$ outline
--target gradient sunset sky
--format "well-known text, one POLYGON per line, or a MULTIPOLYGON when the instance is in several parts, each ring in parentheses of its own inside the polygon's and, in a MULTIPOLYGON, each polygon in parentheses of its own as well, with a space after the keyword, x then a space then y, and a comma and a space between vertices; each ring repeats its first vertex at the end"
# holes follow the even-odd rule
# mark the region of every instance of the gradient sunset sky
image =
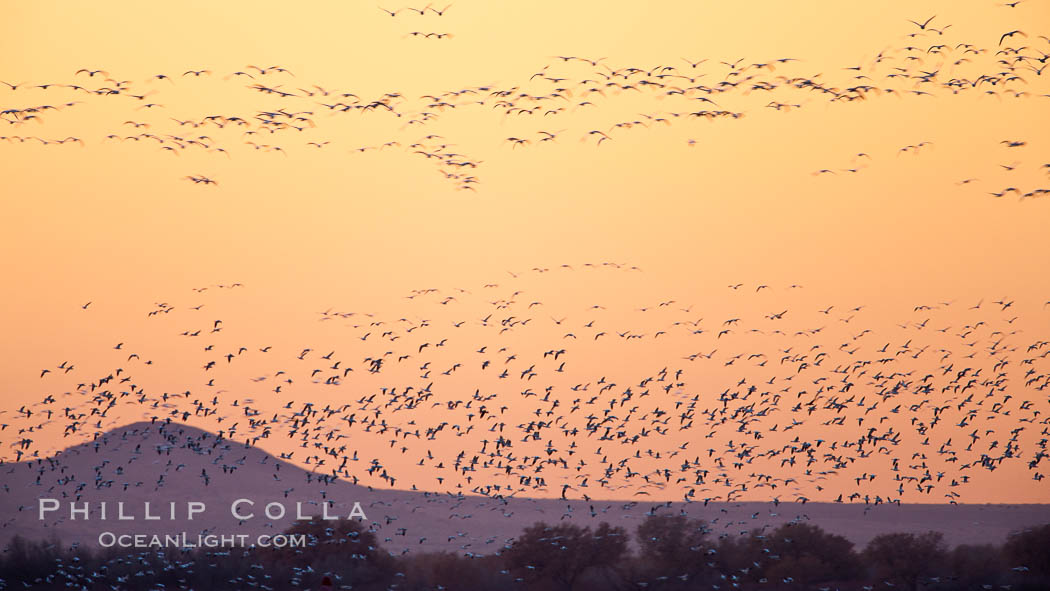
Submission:
MULTIPOLYGON (((762 383, 774 366, 723 365, 732 355, 806 349, 818 342, 844 360, 858 332, 872 330, 857 355, 930 348, 898 367, 922 376, 963 360, 966 327, 984 321, 976 366, 991 368, 1009 355, 1011 409, 1026 399, 1031 405, 1006 416, 980 414, 956 434, 957 447, 974 428, 994 430, 1005 446, 1012 429, 1022 425, 1021 452, 1034 455, 1050 404, 1023 372, 1048 373, 1047 358, 1021 363, 1050 332, 1050 278, 1045 239, 1050 217, 1050 87, 1046 73, 1050 2, 1027 0, 1012 8, 996 2, 489 2, 457 0, 440 16, 420 3, 337 2, 304 6, 280 2, 144 4, 35 2, 11 4, 0 27, 0 104, 5 112, 0 144, 0 269, 4 282, 0 311, 2 458, 12 462, 22 429, 34 425, 32 451, 43 456, 116 426, 158 415, 157 407, 129 403, 63 437, 66 420, 19 416, 53 394, 62 406, 92 403, 80 387, 121 366, 153 400, 166 391, 229 404, 249 397, 268 416, 289 401, 342 405, 384 386, 419 382, 417 366, 324 389, 296 359, 304 347, 353 361, 382 352, 363 339, 375 320, 431 325, 426 342, 451 337, 433 365, 465 364, 437 396, 452 399, 485 387, 508 398, 508 425, 529 421, 534 402, 475 367, 476 348, 504 346, 538 363, 547 349, 567 347, 572 361, 565 372, 543 374, 571 407, 570 386, 620 374, 624 386, 665 367, 688 369, 677 397, 716 396, 742 378, 762 383), (479 322, 502 297, 534 325, 499 336, 479 322), (585 337, 568 346, 564 335, 597 318, 614 342, 585 337), (1003 73, 1008 64, 1020 79, 951 89, 943 83, 1003 73), (270 345, 277 360, 258 354, 235 367, 218 354, 270 345), (856 100, 833 100, 801 79, 838 91, 871 84, 856 100), (303 373, 300 387, 271 392, 277 370, 303 373), (721 93, 668 94, 670 86, 716 85, 736 83, 721 93), (393 106, 343 112, 323 105, 353 99, 393 106), (472 167, 442 167, 421 152, 442 150, 472 167), (639 80, 628 68, 643 70, 668 87, 621 87, 639 80), (179 335, 221 321, 224 330, 195 341, 179 335), (675 329, 703 317, 703 343, 675 329), (303 129, 258 125, 259 112, 273 116, 303 129), (243 117, 251 126, 208 124, 208 116, 243 117), (771 316, 783 309, 786 335, 770 335, 771 316), (683 358, 718 348, 711 368, 683 358), (793 333, 821 327, 820 335, 792 346, 793 333), (742 318, 740 331, 715 337, 731 318, 742 318), (118 89, 113 95, 100 94, 49 84, 118 89), (222 373, 202 374, 201 364, 218 357, 222 373), (646 336, 615 340, 617 330, 646 336)), ((973 475, 961 498, 970 502, 1046 502, 1048 486, 1019 464, 973 475)), ((430 475, 413 468, 423 445, 403 458, 361 435, 362 453, 398 468, 399 483, 431 489, 430 475)), ((846 490, 804 479, 784 488, 825 501, 846 490)), ((908 437, 897 456, 924 451, 906 412, 887 419, 908 437)), ((693 440, 690 457, 708 449, 702 434, 678 434, 659 445, 670 450, 693 440)), ((473 435, 427 444, 449 457, 478 443, 473 435)), ((826 429, 815 419, 783 437, 822 438, 826 429)), ((857 468, 878 473, 891 492, 892 473, 884 461, 857 468)), ((680 500, 681 487, 667 487, 652 496, 680 500)), ((224 425, 191 417, 190 423, 217 431, 224 425)), ((802 468, 783 467, 772 473, 792 479, 802 468)), ((279 441, 260 444, 273 454, 288 449, 279 441)), ((945 503, 942 494, 904 500, 945 503)), ((929 458, 952 478, 957 467, 929 458)), ((557 479, 538 494, 558 495, 557 479)), ((605 495, 631 497, 634 486, 605 495)), ((934 391, 938 405, 954 394, 934 391)))

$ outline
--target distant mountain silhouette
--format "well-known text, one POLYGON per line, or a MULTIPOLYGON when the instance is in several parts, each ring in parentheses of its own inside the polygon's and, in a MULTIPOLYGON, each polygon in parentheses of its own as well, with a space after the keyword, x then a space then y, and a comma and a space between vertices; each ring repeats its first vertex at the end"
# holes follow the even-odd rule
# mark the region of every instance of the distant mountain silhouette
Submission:
POLYGON ((862 545, 879 533, 942 531, 948 544, 1003 541, 1008 533, 1030 524, 1050 522, 1050 505, 881 505, 810 503, 805 504, 745 502, 737 503, 661 503, 626 501, 572 501, 522 498, 502 499, 409 491, 372 489, 307 471, 263 451, 184 424, 139 422, 109 431, 89 443, 77 445, 46 459, 0 465, 0 497, 5 508, 0 535, 0 543, 5 545, 16 533, 31 539, 55 538, 63 544, 97 545, 100 532, 162 534, 185 533, 248 534, 252 536, 284 530, 295 521, 298 502, 303 515, 321 517, 323 502, 331 500, 328 515, 348 517, 357 501, 385 548, 393 552, 445 550, 486 554, 496 552, 528 526, 538 521, 553 523, 567 520, 587 526, 606 521, 632 531, 648 512, 684 512, 708 522, 714 534, 738 535, 744 531, 794 520, 809 521, 862 545), (276 501, 286 510, 282 519, 269 519, 264 513, 266 504, 276 501), (60 507, 39 519, 40 499, 56 499, 60 507), (252 519, 238 519, 230 513, 236 499, 250 499, 255 505, 241 504, 240 515, 255 514, 252 519), (88 503, 89 515, 71 519, 70 503, 88 503), (189 520, 187 502, 205 502, 206 510, 189 520), (135 520, 118 520, 118 502, 124 502, 124 514, 135 520), (144 520, 146 502, 156 520, 144 520), (106 502, 106 520, 101 519, 101 503, 106 502))

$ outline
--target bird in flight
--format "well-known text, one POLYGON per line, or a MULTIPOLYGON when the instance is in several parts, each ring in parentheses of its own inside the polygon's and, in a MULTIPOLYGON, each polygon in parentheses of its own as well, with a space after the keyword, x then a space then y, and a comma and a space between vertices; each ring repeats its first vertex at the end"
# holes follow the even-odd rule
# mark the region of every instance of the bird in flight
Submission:
POLYGON ((919 27, 920 30, 926 30, 926 29, 930 22, 936 18, 936 15, 930 17, 920 24, 921 23, 909 19, 909 21, 919 27))
POLYGON ((195 184, 216 185, 219 183, 215 180, 202 175, 189 175, 182 178, 185 180, 190 180, 195 184))
POLYGON ((1027 38, 1027 34, 1020 30, 1014 30, 1003 34, 999 41, 999 46, 1001 46, 1004 40, 1012 37, 1016 35, 1020 35, 1027 38))

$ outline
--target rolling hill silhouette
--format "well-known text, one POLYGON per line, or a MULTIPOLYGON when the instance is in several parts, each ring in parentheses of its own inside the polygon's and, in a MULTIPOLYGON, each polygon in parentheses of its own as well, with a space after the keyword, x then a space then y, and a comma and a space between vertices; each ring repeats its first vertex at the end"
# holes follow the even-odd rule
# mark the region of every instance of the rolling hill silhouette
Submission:
POLYGON ((861 545, 880 533, 941 531, 949 544, 1002 542, 1009 532, 1034 524, 1050 522, 1050 505, 881 505, 814 503, 805 504, 746 502, 722 503, 653 503, 619 500, 504 499, 412 491, 373 489, 313 473, 263 451, 184 424, 139 422, 106 432, 91 442, 71 447, 49 458, 14 464, 0 464, 0 490, 6 510, 0 533, 0 544, 6 544, 15 534, 31 539, 54 539, 63 544, 97 545, 100 533, 186 534, 192 538, 201 533, 257 535, 282 531, 294 523, 298 510, 305 516, 321 517, 326 503, 328 516, 348 517, 357 502, 385 548, 395 553, 442 550, 487 554, 496 552, 528 526, 538 521, 554 523, 566 520, 591 527, 603 521, 632 530, 651 512, 683 512, 708 522, 714 535, 737 535, 741 532, 794 520, 810 522, 861 545), (187 502, 203 502, 206 508, 190 517, 187 502), (41 499, 53 499, 43 505, 59 507, 40 518, 41 499), (252 501, 238 506, 240 520, 231 513, 231 505, 240 498, 252 501), (70 503, 90 511, 71 516, 70 503), (276 503, 269 517, 264 512, 268 503, 276 503), (118 519, 122 501, 124 516, 135 519, 118 519), (106 504, 106 519, 102 519, 102 503, 106 504))

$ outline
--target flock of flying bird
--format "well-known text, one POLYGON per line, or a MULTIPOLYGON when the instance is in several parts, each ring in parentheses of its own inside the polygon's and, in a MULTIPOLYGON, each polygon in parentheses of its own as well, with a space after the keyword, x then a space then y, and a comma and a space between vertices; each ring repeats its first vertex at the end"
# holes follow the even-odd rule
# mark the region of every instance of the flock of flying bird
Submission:
MULTIPOLYGON (((598 147, 642 130, 673 126, 695 126, 695 122, 730 121, 764 112, 790 113, 820 103, 850 103, 890 96, 910 100, 949 99, 957 95, 981 95, 1001 99, 1050 98, 1043 80, 1050 54, 1049 38, 1017 29, 999 33, 985 45, 950 40, 950 26, 933 17, 911 21, 913 29, 899 46, 876 52, 873 58, 833 73, 803 73, 805 63, 789 56, 759 61, 674 58, 665 63, 644 65, 612 64, 608 59, 560 55, 516 84, 466 86, 411 97, 394 90, 373 96, 302 79, 285 67, 251 65, 221 77, 236 92, 257 92, 265 102, 252 112, 188 112, 163 98, 168 86, 199 84, 217 74, 209 69, 189 69, 179 73, 158 73, 138 81, 102 69, 80 68, 65 82, 3 83, 10 92, 0 96, 24 101, 0 112, 10 131, 0 138, 14 144, 50 146, 104 142, 132 143, 159 154, 174 155, 197 150, 227 158, 245 151, 287 156, 293 150, 341 150, 351 155, 374 150, 394 150, 425 160, 458 189, 478 190, 480 157, 466 155, 453 139, 424 130, 453 111, 480 111, 498 115, 504 125, 525 130, 491 141, 490 150, 505 146, 511 151, 558 142, 567 132, 598 147), (106 101, 119 107, 112 131, 101 138, 86 138, 60 133, 48 137, 38 132, 54 112, 82 108, 87 101, 106 101), (347 145, 344 121, 349 116, 381 118, 390 130, 389 140, 369 145, 347 145), (571 119, 592 110, 607 122, 603 126, 571 130, 571 119)), ((382 10, 391 16, 442 16, 449 8, 432 5, 382 10)), ((1010 187, 990 194, 1038 197, 1047 194, 1043 187, 1010 187)), ((181 177, 198 185, 219 185, 212 176, 195 172, 181 177)), ((857 156, 846 168, 823 168, 814 174, 858 173, 857 156)), ((446 40, 450 34, 414 31, 408 35, 446 40)), ((927 141, 900 150, 917 152, 927 141)), ((689 139, 688 146, 700 145, 703 140, 689 139)), ((1017 163, 1003 166, 1016 171, 1017 163)))
MULTIPOLYGON (((216 292, 245 289, 240 283, 199 288, 179 306, 163 301, 142 314, 150 329, 183 344, 182 358, 199 367, 183 393, 151 391, 149 373, 159 366, 189 373, 176 359, 158 359, 147 344, 121 340, 112 346, 112 367, 85 369, 79 360, 61 360, 39 372, 44 394, 39 401, 0 414, 12 461, 38 460, 48 455, 40 441, 83 441, 130 420, 176 421, 210 429, 230 440, 286 450, 280 455, 323 477, 372 486, 500 497, 625 498, 701 502, 755 499, 881 503, 914 500, 956 502, 972 479, 986 481, 999 468, 1042 482, 1047 452, 1050 342, 1024 332, 1013 300, 922 303, 889 329, 867 317, 868 306, 834 304, 813 310, 788 306, 778 299, 802 291, 803 286, 731 285, 726 291, 768 311, 716 317, 670 297, 630 310, 607 309, 601 302, 570 310, 557 300, 533 298, 530 286, 550 274, 617 272, 640 277, 637 267, 599 263, 534 269, 472 290, 420 289, 407 295, 405 315, 396 318, 331 308, 317 314, 322 337, 314 344, 255 343, 242 340, 216 292)), ((80 312, 95 314, 96 301, 80 312)))

